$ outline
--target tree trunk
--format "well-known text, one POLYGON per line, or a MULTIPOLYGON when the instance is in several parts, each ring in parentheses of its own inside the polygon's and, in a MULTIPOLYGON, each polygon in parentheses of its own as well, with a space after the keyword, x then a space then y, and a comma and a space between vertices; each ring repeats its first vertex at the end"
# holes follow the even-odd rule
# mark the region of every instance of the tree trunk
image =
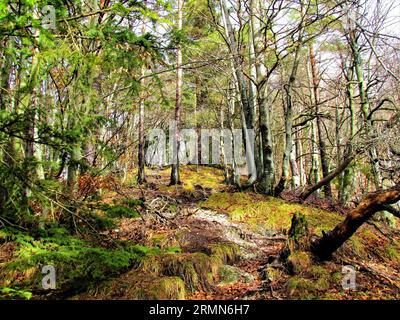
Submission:
MULTIPOLYGON (((361 50, 359 45, 357 41, 358 38, 355 30, 350 30, 349 35, 350 46, 351 46, 353 57, 355 71, 357 78, 360 97, 361 109, 363 117, 364 122, 364 126, 367 137, 371 138, 373 133, 372 122, 369 117, 370 107, 368 95, 368 91, 367 84, 364 78, 363 72, 361 50)), ((379 161, 376 148, 373 144, 369 150, 370 160, 375 187, 377 189, 381 188, 382 179, 380 169, 379 161)))
MULTIPOLYGON (((350 137, 352 141, 356 133, 356 117, 354 101, 354 88, 353 81, 354 75, 353 68, 350 67, 348 70, 348 77, 347 75, 348 81, 347 90, 348 106, 350 113, 350 137)), ((354 178, 354 165, 351 164, 344 170, 343 175, 342 189, 340 195, 339 201, 344 204, 350 199, 350 192, 353 188, 355 183, 354 178)))
MULTIPOLYGON (((275 173, 273 147, 272 135, 270 122, 270 113, 267 96, 268 85, 267 84, 267 71, 264 64, 265 60, 265 57, 263 53, 264 33, 263 34, 264 29, 260 25, 260 21, 253 14, 250 23, 252 24, 253 40, 252 42, 254 47, 255 56, 257 99, 257 103, 259 110, 259 116, 260 140, 262 159, 262 172, 258 174, 258 189, 262 192, 268 195, 272 195, 274 191, 275 173)), ((253 0, 251 3, 252 8, 261 16, 262 16, 261 4, 259 0, 253 0)))
MULTIPOLYGON (((2 50, 1 55, 0 88, 6 92, 10 91, 10 79, 12 67, 10 60, 7 55, 6 50, 2 50)), ((8 199, 8 191, 6 187, 2 185, 2 182, 0 182, 0 213, 3 212, 3 209, 8 199)), ((11 103, 10 98, 11 93, 6 95, 3 91, 0 94, 0 111, 6 110, 8 106, 9 107, 11 103)), ((6 152, 0 149, 0 159, 7 164, 11 165, 10 150, 6 150, 6 152)), ((2 40, 1 44, 4 49, 8 46, 7 40, 2 40)), ((7 146, 10 146, 11 138, 10 136, 7 146)))
MULTIPOLYGON (((182 49, 181 44, 178 44, 177 49, 177 66, 176 89, 176 94, 175 117, 175 124, 176 124, 174 141, 173 154, 174 159, 171 170, 170 185, 176 185, 181 183, 180 179, 179 170, 179 154, 180 136, 179 132, 181 117, 182 91, 183 78, 182 57, 182 49)), ((184 0, 178 0, 178 19, 177 26, 178 30, 182 30, 183 20, 183 6, 184 0)))
MULTIPOLYGON (((145 173, 145 147, 144 149, 145 141, 144 125, 145 119, 144 120, 145 114, 145 88, 144 90, 145 83, 145 79, 144 79, 146 67, 145 62, 146 57, 144 55, 143 60, 143 64, 141 67, 141 87, 139 107, 139 134, 138 157, 138 170, 137 181, 139 185, 143 184, 146 180, 145 173)), ((147 22, 143 21, 141 30, 143 36, 146 31, 146 23, 147 22)), ((144 1, 144 5, 146 5, 146 1, 144 1)))
MULTIPOLYGON (((293 155, 295 163, 296 163, 298 168, 299 182, 299 186, 302 186, 306 184, 307 179, 307 175, 306 173, 304 160, 303 153, 303 139, 302 136, 304 135, 299 133, 301 132, 297 130, 296 132, 295 149, 294 147, 295 152, 293 155)), ((296 175, 292 170, 292 174, 295 176, 296 175)))
POLYGON ((329 259, 334 252, 347 240, 354 234, 363 223, 367 221, 377 212, 384 210, 386 205, 397 203, 400 199, 400 185, 388 190, 372 193, 366 196, 358 206, 348 214, 343 222, 338 225, 331 231, 327 233, 324 233, 323 237, 311 243, 311 250, 314 255, 323 260, 329 259))
POLYGON ((299 171, 299 167, 297 163, 296 157, 297 151, 297 146, 295 142, 293 142, 292 151, 291 149, 290 158, 290 166, 292 174, 292 179, 291 183, 292 185, 292 189, 295 190, 301 185, 301 172, 299 171))
MULTIPOLYGON (((318 154, 317 138, 316 121, 314 118, 310 123, 310 131, 309 135, 310 139, 310 144, 311 164, 311 168, 309 178, 307 179, 307 183, 312 184, 316 183, 320 180, 319 175, 320 177, 320 168, 318 154)), ((310 67, 310 63, 307 63, 307 75, 310 88, 310 101, 311 105, 315 105, 313 93, 313 85, 310 67)))
MULTIPOLYGON (((295 55, 293 65, 289 79, 288 83, 285 87, 286 97, 285 120, 285 146, 283 155, 282 166, 282 173, 281 178, 274 190, 274 195, 279 196, 283 192, 287 185, 287 182, 289 178, 289 173, 290 159, 292 151, 293 145, 293 97, 292 93, 293 89, 297 76, 298 67, 300 62, 300 51, 302 47, 303 26, 302 22, 299 27, 300 28, 300 32, 297 46, 295 51, 295 55)), ((302 12, 303 14, 303 5, 302 7, 302 12)))
MULTIPOLYGON (((253 23, 249 23, 249 60, 250 68, 249 72, 251 79, 249 82, 249 95, 250 107, 253 111, 254 116, 253 121, 253 126, 255 130, 255 116, 259 109, 257 97, 257 88, 255 82, 257 78, 256 65, 256 55, 255 51, 254 38, 253 23)), ((256 179, 260 177, 263 170, 262 164, 261 149, 260 151, 261 145, 260 141, 261 137, 258 132, 255 137, 254 157, 256 172, 256 179)), ((251 7, 253 4, 251 1, 251 7)))
POLYGON ((235 88, 238 92, 239 99, 241 107, 241 115, 243 132, 246 151, 246 155, 247 165, 249 169, 249 180, 247 181, 247 185, 252 185, 257 179, 257 175, 254 154, 254 147, 249 138, 247 130, 254 129, 254 108, 253 97, 248 95, 247 86, 245 79, 244 74, 239 56, 238 46, 236 42, 234 30, 229 18, 229 12, 225 0, 220 1, 222 12, 222 17, 226 35, 227 44, 233 57, 232 62, 233 77, 235 82, 235 88))
MULTIPOLYGON (((313 48, 311 44, 309 46, 309 52, 312 75, 313 90, 315 107, 317 128, 319 145, 321 162, 323 177, 326 177, 329 173, 329 168, 326 148, 325 139, 323 133, 322 120, 319 114, 319 105, 320 101, 319 92, 319 82, 318 77, 317 64, 313 48)), ((324 192, 326 197, 331 198, 332 194, 330 183, 330 180, 324 187, 324 192)))
POLYGON ((309 179, 311 183, 317 183, 320 179, 320 165, 318 156, 317 135, 317 127, 315 119, 311 121, 311 150, 312 156, 311 154, 312 159, 311 164, 311 170, 310 179, 309 179))

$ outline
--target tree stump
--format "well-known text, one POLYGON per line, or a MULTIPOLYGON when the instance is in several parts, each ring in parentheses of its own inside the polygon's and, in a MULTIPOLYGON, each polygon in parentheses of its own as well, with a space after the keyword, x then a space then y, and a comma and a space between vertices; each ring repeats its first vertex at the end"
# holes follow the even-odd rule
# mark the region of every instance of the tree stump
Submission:
POLYGON ((295 213, 292 218, 291 227, 288 234, 288 238, 285 246, 280 253, 278 258, 281 263, 287 268, 290 273, 296 273, 296 270, 306 268, 309 264, 308 252, 310 247, 310 237, 308 225, 305 215, 299 213, 295 213), (297 263, 302 268, 297 268, 297 263))

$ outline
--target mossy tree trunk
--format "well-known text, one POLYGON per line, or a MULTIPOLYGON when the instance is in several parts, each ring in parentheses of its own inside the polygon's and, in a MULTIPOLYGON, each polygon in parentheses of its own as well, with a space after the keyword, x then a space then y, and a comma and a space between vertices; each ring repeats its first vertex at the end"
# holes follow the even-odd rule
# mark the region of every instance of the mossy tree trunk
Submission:
MULTIPOLYGON (((372 120, 370 116, 370 102, 368 92, 368 84, 364 76, 363 60, 362 55, 362 49, 360 45, 360 32, 356 26, 350 21, 350 29, 348 33, 348 39, 352 54, 355 73, 357 79, 360 99, 361 111, 364 123, 365 132, 368 138, 372 138, 376 132, 374 132, 372 120)), ((374 185, 377 190, 382 186, 382 179, 378 154, 376 146, 372 145, 369 149, 370 161, 374 185)))
POLYGON ((299 213, 295 213, 292 218, 291 223, 291 227, 288 233, 288 238, 284 248, 282 250, 279 255, 279 260, 286 264, 290 255, 297 251, 308 251, 309 247, 309 230, 307 221, 305 215, 299 213))

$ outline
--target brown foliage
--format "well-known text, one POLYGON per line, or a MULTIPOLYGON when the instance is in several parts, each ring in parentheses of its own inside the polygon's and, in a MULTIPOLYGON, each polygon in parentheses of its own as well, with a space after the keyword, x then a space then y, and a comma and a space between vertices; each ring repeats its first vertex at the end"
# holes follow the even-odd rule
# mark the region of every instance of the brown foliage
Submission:
POLYGON ((96 194, 98 190, 104 189, 105 190, 115 190, 118 185, 118 181, 113 175, 109 174, 105 176, 93 176, 89 174, 84 174, 78 178, 78 194, 85 197, 96 194))

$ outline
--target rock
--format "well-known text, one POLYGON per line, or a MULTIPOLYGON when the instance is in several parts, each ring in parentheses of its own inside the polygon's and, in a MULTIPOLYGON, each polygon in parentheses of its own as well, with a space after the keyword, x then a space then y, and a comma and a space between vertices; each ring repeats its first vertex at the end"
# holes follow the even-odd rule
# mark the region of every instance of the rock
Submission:
POLYGON ((232 284, 241 281, 245 283, 247 283, 251 282, 255 280, 255 278, 252 274, 245 272, 238 268, 234 266, 225 265, 220 268, 220 282, 224 284, 232 284))

